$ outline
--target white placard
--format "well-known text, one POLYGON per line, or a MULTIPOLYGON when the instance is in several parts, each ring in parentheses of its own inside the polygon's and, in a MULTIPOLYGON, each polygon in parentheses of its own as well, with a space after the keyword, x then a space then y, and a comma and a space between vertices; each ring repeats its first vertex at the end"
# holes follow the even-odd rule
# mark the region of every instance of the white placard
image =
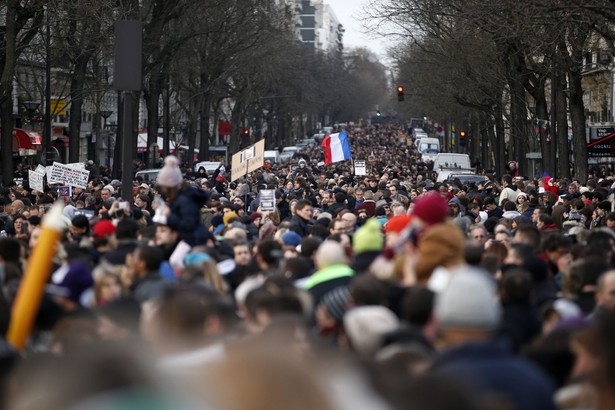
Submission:
POLYGON ((268 190, 260 190, 260 207, 262 212, 271 212, 275 211, 276 200, 275 199, 275 190, 271 190, 267 189, 268 190))
POLYGON ((60 163, 54 162, 50 177, 48 177, 49 183, 60 183, 69 186, 86 189, 87 187, 90 171, 78 169, 60 163))
POLYGON ((45 167, 43 166, 44 165, 38 164, 34 172, 38 173, 39 174, 46 175, 47 171, 45 167))
POLYGON ((366 164, 364 160, 356 160, 355 162, 354 160, 355 171, 355 175, 358 176, 366 176, 367 174, 366 168, 366 164))
POLYGON ((29 183, 30 189, 35 190, 39 192, 43 192, 44 188, 44 178, 45 174, 44 173, 42 174, 38 172, 29 171, 29 183))
POLYGON ((79 163, 75 163, 63 164, 66 166, 75 169, 85 170, 85 164, 80 162, 79 163))

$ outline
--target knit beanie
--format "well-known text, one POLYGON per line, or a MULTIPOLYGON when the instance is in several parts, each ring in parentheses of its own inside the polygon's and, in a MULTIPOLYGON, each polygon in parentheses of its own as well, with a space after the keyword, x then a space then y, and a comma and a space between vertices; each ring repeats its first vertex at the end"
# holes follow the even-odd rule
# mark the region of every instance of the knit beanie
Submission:
POLYGON ((459 227, 453 221, 439 224, 427 229, 418 241, 419 259, 416 268, 417 279, 422 283, 426 282, 435 268, 440 266, 448 268, 460 265, 463 261, 463 250, 465 239, 459 227))
POLYGON ((381 230, 380 224, 377 220, 372 218, 367 220, 363 226, 354 233, 353 238, 353 252, 356 254, 368 251, 381 251, 383 248, 383 236, 381 230))
POLYGON ((344 326, 346 333, 357 353, 365 357, 371 357, 381 348, 386 334, 398 328, 399 324, 399 320, 392 311, 383 306, 361 306, 350 310, 344 316, 344 326))
POLYGON ((386 223, 385 228, 385 233, 401 233, 408 225, 412 220, 412 215, 398 215, 393 217, 386 223))
POLYGON ((429 225, 433 225, 444 221, 449 216, 449 210, 447 201, 438 193, 429 193, 417 199, 413 209, 413 214, 429 225))
POLYGON ((170 155, 165 158, 163 167, 159 173, 157 178, 157 182, 160 186, 165 187, 175 187, 180 186, 183 180, 183 177, 179 168, 179 162, 178 158, 172 155, 170 155))
POLYGON ((488 273, 478 268, 466 266, 454 272, 446 288, 436 298, 435 315, 438 325, 442 329, 475 329, 492 330, 498 327, 501 317, 501 307, 498 300, 495 282, 490 278, 488 273))
POLYGON ((224 225, 228 225, 233 219, 238 219, 238 215, 234 212, 229 212, 225 214, 224 213, 223 220, 224 225))
POLYGON ((342 324, 344 315, 348 309, 351 296, 349 289, 345 285, 334 289, 325 294, 320 304, 325 308, 329 316, 338 324, 342 324))

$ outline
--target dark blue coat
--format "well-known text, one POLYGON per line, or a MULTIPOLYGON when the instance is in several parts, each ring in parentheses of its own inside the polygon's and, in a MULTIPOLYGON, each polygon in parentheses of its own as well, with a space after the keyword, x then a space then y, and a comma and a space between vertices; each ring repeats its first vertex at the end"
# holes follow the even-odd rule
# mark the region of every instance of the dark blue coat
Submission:
POLYGON ((513 355, 499 343, 493 342, 470 343, 456 347, 442 354, 433 364, 432 371, 456 377, 459 382, 464 382, 481 397, 497 396, 505 399, 511 403, 513 408, 520 410, 555 410, 553 395, 555 391, 555 384, 536 367, 529 362, 513 355))
POLYGON ((170 206, 171 213, 167 218, 167 224, 173 229, 179 232, 180 238, 191 246, 195 246, 199 244, 204 244, 207 237, 207 231, 200 221, 200 210, 209 198, 210 194, 194 186, 187 186, 181 189, 176 199, 170 206))

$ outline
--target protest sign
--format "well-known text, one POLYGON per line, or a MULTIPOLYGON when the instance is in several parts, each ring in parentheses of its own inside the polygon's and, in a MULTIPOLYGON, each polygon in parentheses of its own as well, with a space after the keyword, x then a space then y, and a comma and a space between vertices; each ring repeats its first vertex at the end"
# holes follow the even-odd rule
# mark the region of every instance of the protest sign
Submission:
POLYGON ((44 188, 44 184, 43 180, 45 175, 44 173, 42 174, 38 172, 33 171, 29 171, 29 184, 30 188, 39 192, 43 192, 44 188))
POLYGON ((72 187, 70 186, 62 186, 58 188, 58 196, 61 197, 71 197, 72 195, 72 187))
POLYGON ((260 191, 260 203, 261 211, 266 212, 271 212, 275 211, 275 190, 266 189, 260 191))
POLYGON ((363 160, 356 160, 358 161, 354 161, 355 171, 355 175, 358 176, 363 176, 367 175, 366 166, 366 162, 363 160))
POLYGON ((78 169, 60 163, 54 162, 51 172, 48 178, 49 183, 58 183, 74 187, 86 189, 89 177, 89 173, 90 171, 78 169))

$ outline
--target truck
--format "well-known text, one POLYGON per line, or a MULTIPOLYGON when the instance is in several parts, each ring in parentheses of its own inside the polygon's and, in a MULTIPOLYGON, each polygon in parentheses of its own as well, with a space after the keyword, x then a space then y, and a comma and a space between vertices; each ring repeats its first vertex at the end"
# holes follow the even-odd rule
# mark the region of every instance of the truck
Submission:
POLYGON ((421 159, 424 161, 435 161, 436 157, 440 152, 440 142, 438 138, 431 138, 425 137, 427 138, 421 138, 418 143, 417 148, 418 151, 421 155, 421 159))

